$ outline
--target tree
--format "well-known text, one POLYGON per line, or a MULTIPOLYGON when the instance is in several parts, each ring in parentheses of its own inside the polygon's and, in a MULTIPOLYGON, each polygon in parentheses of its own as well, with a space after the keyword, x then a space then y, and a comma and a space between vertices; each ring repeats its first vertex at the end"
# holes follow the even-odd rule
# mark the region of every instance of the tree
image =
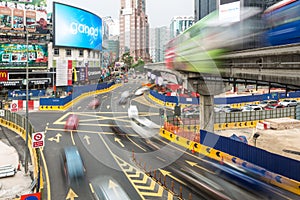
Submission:
POLYGON ((133 60, 133 57, 129 55, 131 54, 128 52, 127 52, 123 54, 121 58, 121 61, 125 63, 124 64, 127 72, 128 68, 130 68, 132 67, 133 60))

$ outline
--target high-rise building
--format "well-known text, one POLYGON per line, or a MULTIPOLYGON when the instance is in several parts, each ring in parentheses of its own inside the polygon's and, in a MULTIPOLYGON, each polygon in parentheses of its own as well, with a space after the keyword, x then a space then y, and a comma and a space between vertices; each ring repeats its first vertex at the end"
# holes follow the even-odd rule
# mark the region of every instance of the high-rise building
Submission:
POLYGON ((146 62, 149 61, 149 29, 148 18, 146 14, 145 0, 138 0, 134 1, 130 0, 121 0, 120 21, 120 57, 126 52, 130 52, 130 54, 136 62, 138 59, 142 59, 146 62))
POLYGON ((215 10, 216 10, 217 4, 217 0, 195 0, 194 3, 195 8, 194 11, 195 17, 194 15, 195 21, 198 21, 204 17, 211 12, 215 10))
POLYGON ((170 28, 170 38, 174 38, 175 37, 191 26, 194 22, 194 18, 191 16, 177 16, 172 18, 170 28))
POLYGON ((170 41, 170 30, 168 27, 164 26, 162 27, 161 27, 150 29, 150 54, 152 62, 163 62, 164 60, 165 45, 170 41))
POLYGON ((195 21, 198 21, 210 13, 218 8, 220 4, 225 4, 229 3, 236 2, 240 1, 241 5, 241 6, 245 6, 250 7, 248 6, 254 7, 258 7, 264 10, 265 9, 270 6, 282 0, 263 0, 265 1, 257 0, 195 0, 194 3, 195 9, 194 7, 195 21))

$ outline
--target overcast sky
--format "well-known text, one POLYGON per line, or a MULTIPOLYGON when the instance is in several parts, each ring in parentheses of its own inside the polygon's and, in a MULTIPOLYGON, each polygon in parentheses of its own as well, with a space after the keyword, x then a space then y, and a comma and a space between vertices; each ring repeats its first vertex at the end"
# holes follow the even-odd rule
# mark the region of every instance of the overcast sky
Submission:
MULTIPOLYGON (((164 26, 169 25, 173 16, 194 16, 194 0, 146 0, 146 14, 148 15, 150 26, 151 28, 164 26)), ((107 16, 111 16, 113 19, 118 20, 119 18, 120 4, 121 0, 55 0, 55 1, 81 8, 89 11, 96 14, 101 17, 107 16)), ((48 6, 48 10, 52 10, 52 6, 53 0, 47 0, 48 6)))

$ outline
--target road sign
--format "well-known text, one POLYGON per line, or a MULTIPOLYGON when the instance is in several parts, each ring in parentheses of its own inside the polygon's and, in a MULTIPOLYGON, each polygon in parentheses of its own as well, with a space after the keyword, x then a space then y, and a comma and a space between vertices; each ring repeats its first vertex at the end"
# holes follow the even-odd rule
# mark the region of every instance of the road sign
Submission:
POLYGON ((11 104, 11 112, 17 112, 18 110, 18 104, 14 102, 11 104))
POLYGON ((44 145, 44 132, 35 132, 37 133, 33 133, 32 138, 32 147, 35 148, 43 147, 44 145))
POLYGON ((20 200, 41 200, 41 194, 39 193, 31 193, 33 194, 22 195, 20 200))
POLYGON ((5 111, 4 110, 0 110, 0 116, 3 117, 5 116, 5 111))

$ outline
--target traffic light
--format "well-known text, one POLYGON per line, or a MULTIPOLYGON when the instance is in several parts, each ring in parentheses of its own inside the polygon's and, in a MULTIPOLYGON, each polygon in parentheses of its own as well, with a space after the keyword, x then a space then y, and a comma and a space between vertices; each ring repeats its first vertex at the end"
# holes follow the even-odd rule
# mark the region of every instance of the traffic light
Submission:
POLYGON ((178 105, 177 104, 174 108, 175 117, 176 116, 180 116, 181 114, 181 107, 178 105))

